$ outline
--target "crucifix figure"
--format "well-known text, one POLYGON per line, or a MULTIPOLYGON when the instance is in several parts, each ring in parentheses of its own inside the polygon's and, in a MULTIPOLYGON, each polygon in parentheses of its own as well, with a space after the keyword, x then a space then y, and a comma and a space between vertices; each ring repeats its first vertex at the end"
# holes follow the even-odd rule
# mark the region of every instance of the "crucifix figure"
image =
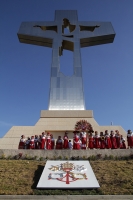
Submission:
POLYGON ((78 21, 77 11, 73 10, 59 10, 55 12, 55 21, 49 22, 22 22, 18 33, 18 37, 21 42, 29 44, 33 44, 47 47, 51 47, 53 49, 52 56, 51 75, 50 88, 49 101, 49 105, 48 110, 85 110, 84 94, 83 90, 82 69, 81 61, 80 48, 90 46, 109 43, 113 42, 115 35, 113 28, 110 22, 85 22, 87 21, 82 22, 78 21), (68 50, 73 52, 73 76, 67 76, 60 71, 60 56, 63 56, 63 49, 68 50), (66 28, 68 30, 66 34, 65 32, 66 28))

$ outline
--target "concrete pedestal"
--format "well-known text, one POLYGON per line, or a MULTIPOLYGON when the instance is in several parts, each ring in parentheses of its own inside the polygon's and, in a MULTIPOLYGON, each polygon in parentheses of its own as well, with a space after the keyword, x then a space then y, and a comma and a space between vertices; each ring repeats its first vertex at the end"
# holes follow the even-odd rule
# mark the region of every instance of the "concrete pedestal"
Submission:
POLYGON ((69 139, 73 139, 73 133, 76 122, 80 120, 87 120, 92 126, 94 130, 99 132, 107 130, 119 130, 120 134, 122 134, 125 138, 126 136, 126 131, 120 126, 100 126, 95 120, 93 116, 93 111, 91 110, 84 110, 76 111, 78 110, 73 111, 69 110, 65 111, 57 110, 42 110, 41 113, 40 118, 37 123, 33 126, 14 126, 6 133, 4 137, 0 139, 0 149, 18 149, 18 146, 21 135, 25 135, 25 137, 29 137, 33 135, 39 135, 44 131, 52 133, 55 139, 60 135, 63 137, 65 131, 68 131, 68 135, 69 139))

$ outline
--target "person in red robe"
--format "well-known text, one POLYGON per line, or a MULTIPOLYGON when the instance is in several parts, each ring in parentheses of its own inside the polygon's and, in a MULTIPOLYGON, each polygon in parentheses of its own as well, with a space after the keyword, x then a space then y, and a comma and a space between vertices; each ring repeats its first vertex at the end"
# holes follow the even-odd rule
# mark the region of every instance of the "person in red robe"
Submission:
POLYGON ((73 149, 78 150, 80 149, 80 142, 81 144, 80 138, 77 131, 74 131, 73 144, 73 149))
POLYGON ((126 149, 125 138, 124 140, 123 135, 121 135, 120 140, 120 149, 126 149))
POLYGON ((31 136, 31 139, 29 145, 29 149, 34 149, 35 148, 34 137, 35 136, 31 136))
POLYGON ((128 148, 133 148, 133 134, 131 130, 128 130, 127 133, 127 138, 128 148))
POLYGON ((86 149, 87 140, 87 136, 86 132, 81 132, 80 135, 81 139, 80 137, 81 141, 81 149, 86 149))
POLYGON ((34 144, 35 142, 35 149, 39 149, 38 144, 38 137, 39 136, 35 135, 34 144))
POLYGON ((46 148, 47 150, 51 150, 51 137, 49 132, 48 131, 46 138, 46 148))
POLYGON ((107 149, 111 149, 112 147, 112 145, 109 133, 108 134, 108 130, 106 130, 105 133, 105 148, 107 149))
POLYGON ((61 137, 62 136, 58 136, 58 138, 56 142, 56 149, 62 149, 63 147, 63 141, 61 137))
POLYGON ((95 130, 94 143, 94 148, 99 149, 100 147, 100 137, 97 130, 96 132, 95 130))
POLYGON ((19 143, 18 149, 25 149, 26 141, 25 137, 26 136, 22 135, 19 143))
POLYGON ((114 131, 111 131, 110 137, 112 145, 112 149, 117 149, 116 137, 115 136, 114 131))
POLYGON ((54 140, 52 133, 51 136, 51 149, 54 149, 55 145, 55 138, 54 140))
POLYGON ((105 149, 105 135, 104 137, 103 132, 100 132, 100 149, 105 149))
POLYGON ((45 149, 46 147, 45 148, 46 138, 46 133, 44 132, 42 132, 41 143, 41 149, 45 149))
POLYGON ((63 138, 64 142, 63 147, 64 149, 68 149, 68 133, 66 131, 65 134, 63 138))
POLYGON ((88 147, 89 149, 93 149, 94 147, 94 138, 92 133, 89 134, 88 147))
POLYGON ((120 134, 118 130, 114 131, 116 132, 115 136, 116 138, 117 148, 120 148, 120 134))

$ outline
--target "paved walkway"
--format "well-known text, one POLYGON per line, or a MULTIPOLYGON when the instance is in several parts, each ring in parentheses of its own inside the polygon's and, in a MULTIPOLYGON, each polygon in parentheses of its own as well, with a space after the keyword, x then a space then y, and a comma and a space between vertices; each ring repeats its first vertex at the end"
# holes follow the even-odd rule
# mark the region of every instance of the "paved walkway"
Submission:
POLYGON ((8 199, 13 200, 133 200, 133 195, 64 195, 66 196, 60 195, 54 195, 56 196, 52 195, 48 196, 44 195, 0 195, 0 200, 10 200, 8 199))

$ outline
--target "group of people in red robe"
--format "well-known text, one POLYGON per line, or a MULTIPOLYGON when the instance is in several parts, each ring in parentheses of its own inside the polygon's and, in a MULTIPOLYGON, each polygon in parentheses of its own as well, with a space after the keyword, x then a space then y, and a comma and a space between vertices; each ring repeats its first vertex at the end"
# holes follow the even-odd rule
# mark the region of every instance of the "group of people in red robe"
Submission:
POLYGON ((89 137, 88 144, 88 148, 92 149, 96 148, 94 149, 126 149, 126 145, 125 140, 122 135, 121 136, 118 130, 115 131, 115 134, 113 130, 112 132, 111 130, 110 135, 107 129, 105 132, 106 133, 100 132, 100 136, 97 131, 95 131, 95 135, 90 134, 89 137))
POLYGON ((55 143, 55 139, 54 141, 53 135, 48 132, 49 133, 42 132, 42 135, 39 135, 31 136, 31 138, 29 137, 26 139, 24 135, 22 135, 19 143, 19 147, 17 148, 22 149, 48 149, 46 150, 54 149, 55 143))
MULTIPOLYGON (((42 135, 36 136, 38 135, 33 136, 32 135, 30 139, 29 136, 26 141, 24 134, 23 136, 22 134, 19 144, 19 149, 43 149, 47 150, 56 149, 75 149, 73 150, 85 149, 126 149, 126 142, 124 137, 120 134, 118 130, 109 133, 107 129, 104 134, 102 131, 99 135, 97 131, 95 131, 94 135, 92 132, 88 133, 85 131, 80 132, 76 130, 76 131, 72 132, 74 133, 73 139, 73 143, 69 140, 67 131, 66 133, 65 131, 64 137, 58 136, 58 138, 55 143, 55 140, 52 134, 44 132, 42 132, 42 135)), ((133 148, 133 134, 131 130, 127 130, 127 142, 128 148, 133 148)))

